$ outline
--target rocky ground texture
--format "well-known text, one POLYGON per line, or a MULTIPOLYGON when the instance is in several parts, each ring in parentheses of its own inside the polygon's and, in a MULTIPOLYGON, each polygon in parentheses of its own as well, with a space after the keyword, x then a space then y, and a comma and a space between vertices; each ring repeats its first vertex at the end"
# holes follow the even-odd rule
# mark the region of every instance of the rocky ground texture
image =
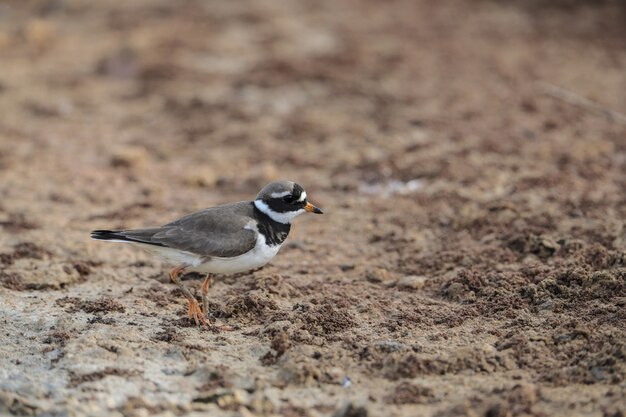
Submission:
MULTIPOLYGON (((360 0, 132 1, 37 0, 0 3, 0 414, 66 416, 210 415, 215 416, 575 416, 620 417, 626 413, 626 78, 626 7, 622 1, 470 1, 360 0), (158 226, 190 211, 225 202, 252 198, 264 183, 282 178, 297 180, 326 214, 299 219, 278 257, 264 269, 231 277, 215 277, 210 296, 212 315, 235 330, 216 332, 189 325, 185 303, 160 262, 126 246, 89 241, 90 229, 158 226)), ((197 293, 201 277, 188 276, 187 284, 197 293)))

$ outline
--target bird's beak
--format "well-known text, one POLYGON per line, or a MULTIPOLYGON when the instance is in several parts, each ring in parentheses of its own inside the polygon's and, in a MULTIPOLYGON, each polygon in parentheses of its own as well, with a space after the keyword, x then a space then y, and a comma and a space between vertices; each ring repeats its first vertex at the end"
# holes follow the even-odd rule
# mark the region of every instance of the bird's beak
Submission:
POLYGON ((323 214, 323 211, 319 208, 313 205, 309 202, 308 201, 304 208, 305 210, 305 211, 317 214, 323 214))

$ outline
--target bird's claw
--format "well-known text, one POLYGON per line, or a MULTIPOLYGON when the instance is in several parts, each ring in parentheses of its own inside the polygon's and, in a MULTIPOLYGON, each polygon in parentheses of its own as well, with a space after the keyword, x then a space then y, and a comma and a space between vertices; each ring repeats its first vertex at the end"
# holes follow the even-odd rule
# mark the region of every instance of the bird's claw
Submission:
POLYGON ((198 302, 194 299, 189 299, 188 314, 189 319, 195 320, 195 325, 200 326, 200 322, 203 326, 207 327, 207 323, 203 312, 200 307, 198 302))

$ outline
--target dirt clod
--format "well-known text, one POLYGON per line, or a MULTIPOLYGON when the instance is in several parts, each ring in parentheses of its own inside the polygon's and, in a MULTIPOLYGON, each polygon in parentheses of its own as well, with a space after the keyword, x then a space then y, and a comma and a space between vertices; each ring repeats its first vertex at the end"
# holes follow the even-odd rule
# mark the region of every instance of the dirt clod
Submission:
POLYGON ((97 381, 102 379, 108 376, 116 376, 126 378, 138 375, 138 372, 133 370, 123 369, 111 367, 107 367, 102 370, 85 374, 80 374, 72 375, 69 384, 72 386, 77 386, 86 383, 97 381))
POLYGON ((389 285, 396 281, 393 276, 388 270, 381 268, 374 268, 366 272, 366 279, 370 282, 375 283, 379 283, 389 285))
POLYGON ((317 306, 302 316, 304 323, 304 329, 314 335, 323 336, 328 335, 348 329, 354 326, 355 324, 352 314, 345 309, 340 309, 329 303, 317 306))
POLYGON ((22 280, 18 274, 6 272, 4 271, 0 271, 0 284, 2 287, 17 291, 21 291, 25 289, 25 286, 22 280))
POLYGON ((32 221, 27 219, 26 216, 20 213, 17 214, 11 213, 7 220, 0 220, 0 226, 6 231, 10 233, 16 234, 25 231, 33 230, 39 228, 39 225, 32 221))
POLYGON ((335 413, 333 417, 367 417, 369 414, 365 407, 356 405, 352 403, 348 403, 343 406, 335 413))
POLYGON ((16 260, 25 258, 41 260, 46 256, 50 255, 50 252, 43 248, 31 242, 21 242, 13 247, 13 251, 10 253, 6 253, 0 254, 0 264, 7 266, 12 265, 16 260))
POLYGON ((173 327, 167 327, 160 331, 154 336, 154 340, 166 342, 170 343, 182 341, 183 339, 182 335, 173 327))
POLYGON ((274 335, 270 345, 271 351, 267 352, 261 359, 262 364, 266 365, 271 365, 275 363, 291 346, 291 342, 289 338, 286 333, 281 331, 274 335))
POLYGON ((99 266, 100 264, 92 262, 75 262, 73 265, 74 268, 82 278, 86 277, 90 275, 94 266, 99 266))
POLYGON ((392 394, 386 397, 386 401, 391 404, 425 404, 434 401, 432 389, 423 386, 417 385, 407 382, 402 382, 396 386, 392 394))
POLYGON ((71 313, 81 311, 88 313, 99 313, 106 314, 110 312, 125 312, 125 309, 123 305, 109 298, 102 298, 92 301, 79 299, 75 297, 64 297, 56 300, 56 304, 62 307, 64 307, 66 312, 71 313))

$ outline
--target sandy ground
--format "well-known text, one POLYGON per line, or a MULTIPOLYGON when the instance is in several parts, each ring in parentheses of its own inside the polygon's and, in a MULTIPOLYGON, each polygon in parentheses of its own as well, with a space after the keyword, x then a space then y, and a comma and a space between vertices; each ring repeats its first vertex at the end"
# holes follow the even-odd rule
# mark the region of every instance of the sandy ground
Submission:
MULTIPOLYGON (((626 5, 619 1, 295 1, 46 1, 0 2, 0 414, 62 416, 210 415, 215 416, 579 416, 618 417, 626 414, 626 122, 626 58, 626 5), (216 332, 189 326, 184 298, 168 280, 165 265, 132 248, 88 240, 90 229, 161 225, 190 211, 225 202, 252 198, 264 183, 282 178, 297 180, 327 215, 299 218, 278 257, 264 269, 234 277, 216 277, 211 290, 211 312, 234 331, 216 332)), ((200 278, 190 276, 186 282, 197 294, 200 278)))

